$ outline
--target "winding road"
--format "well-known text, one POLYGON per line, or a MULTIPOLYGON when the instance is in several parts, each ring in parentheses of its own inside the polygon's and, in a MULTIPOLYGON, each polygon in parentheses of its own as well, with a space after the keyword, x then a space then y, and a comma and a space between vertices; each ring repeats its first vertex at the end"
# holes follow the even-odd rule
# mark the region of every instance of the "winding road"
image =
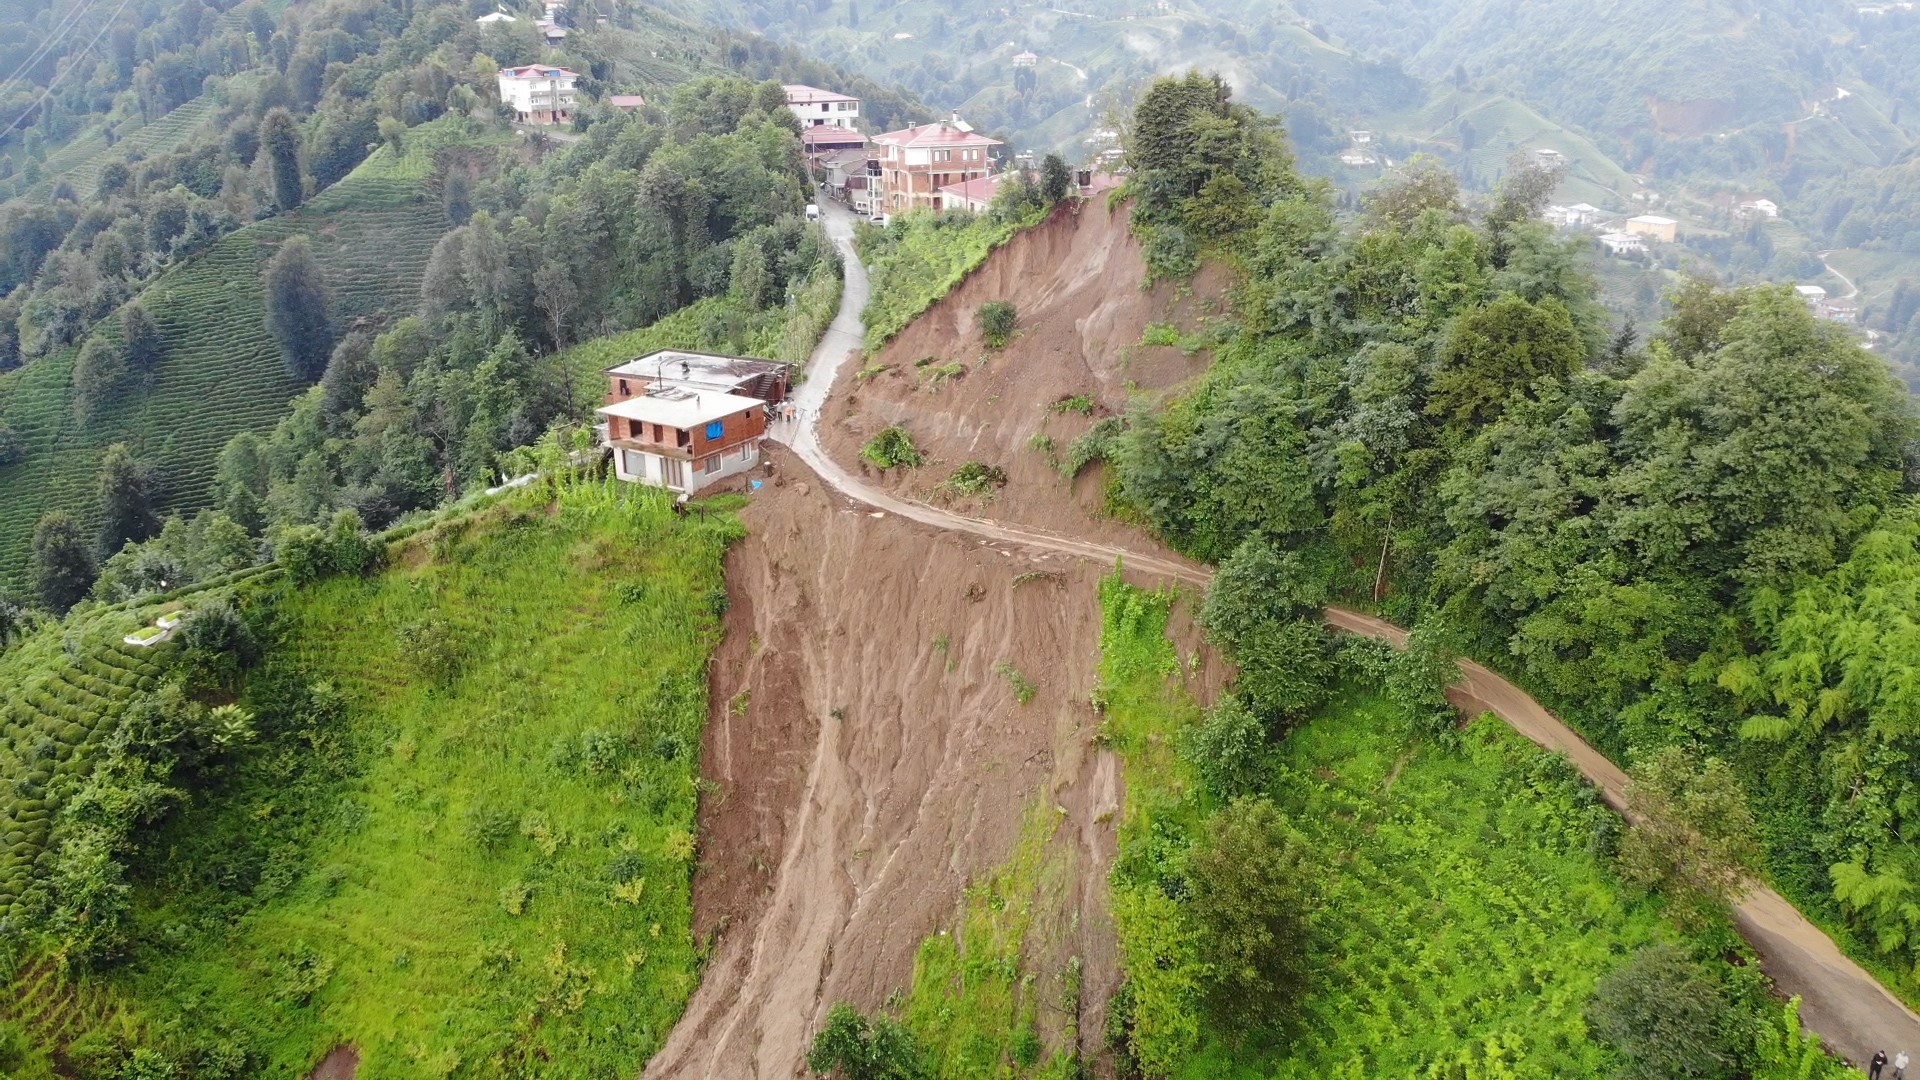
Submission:
MULTIPOLYGON (((1110 563, 1118 559, 1136 571, 1202 585, 1210 579, 1209 571, 1148 553, 964 516, 872 488, 831 458, 819 441, 817 422, 843 362, 860 350, 865 335, 861 315, 870 294, 869 279, 852 246, 853 215, 845 207, 830 202, 821 206, 826 232, 844 256, 846 273, 840 307, 793 396, 800 421, 776 426, 771 437, 786 443, 830 487, 852 500, 928 526, 1110 563)), ((1802 996, 1802 1020, 1835 1051, 1858 1063, 1878 1049, 1920 1051, 1920 1019, 1774 890, 1757 882, 1735 910, 1736 923, 1761 956, 1762 968, 1785 994, 1802 996)), ((1490 711, 1535 743, 1565 755, 1615 809, 1624 811, 1627 774, 1521 688, 1478 663, 1462 659, 1455 698, 1464 709, 1490 711)), ((1333 628, 1404 644, 1407 631, 1372 616, 1333 606, 1325 614, 1333 628)))

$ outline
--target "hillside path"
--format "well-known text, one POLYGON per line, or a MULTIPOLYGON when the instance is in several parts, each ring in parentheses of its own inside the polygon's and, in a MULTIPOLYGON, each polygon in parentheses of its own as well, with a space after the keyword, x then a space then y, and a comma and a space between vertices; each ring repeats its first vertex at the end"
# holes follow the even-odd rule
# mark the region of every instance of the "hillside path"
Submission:
MULTIPOLYGON (((842 303, 794 395, 799 422, 776 425, 771 437, 786 444, 834 490, 864 505, 937 528, 968 533, 989 540, 1123 564, 1148 574, 1205 586, 1211 572, 1164 556, 960 515, 873 488, 830 457, 819 442, 817 420, 843 363, 862 348, 864 329, 860 315, 871 293, 867 274, 852 247, 853 214, 845 207, 830 201, 822 205, 824 228, 845 259, 842 303)), ((1737 925, 1762 957, 1762 968, 1784 993, 1803 997, 1802 1020, 1836 1051, 1854 1062, 1866 1061, 1875 1050, 1920 1052, 1920 1018, 1836 946, 1833 940, 1771 888, 1757 883, 1735 911, 1737 925)), ((1624 810, 1625 772, 1519 687, 1480 664, 1461 659, 1462 680, 1454 694, 1462 706, 1491 712, 1541 747, 1564 754, 1615 809, 1624 810)), ((1332 606, 1325 615, 1334 628, 1403 645, 1408 632, 1379 618, 1332 606)))

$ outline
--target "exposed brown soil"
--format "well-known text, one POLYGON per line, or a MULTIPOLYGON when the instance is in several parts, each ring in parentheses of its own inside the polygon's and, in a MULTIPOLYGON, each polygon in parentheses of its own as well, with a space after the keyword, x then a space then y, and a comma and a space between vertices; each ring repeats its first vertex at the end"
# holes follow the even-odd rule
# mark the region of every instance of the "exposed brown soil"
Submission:
POLYGON ((1085 965, 1083 1032, 1097 1039, 1101 1007, 1117 980, 1111 933, 1102 905, 1121 795, 1119 763, 1092 744, 1100 619, 1096 584, 1110 564, 961 537, 860 506, 832 493, 783 449, 769 448, 774 474, 743 513, 750 535, 729 554, 727 636, 711 670, 712 704, 702 763, 711 793, 703 800, 695 903, 699 930, 718 934, 707 976, 647 1076, 786 1077, 797 1075, 808 1040, 829 1007, 845 999, 870 1010, 912 983, 914 953, 927 936, 954 924, 965 884, 1008 858, 1030 807, 1064 809, 1054 843, 1070 884, 1038 926, 1026 961, 1045 978, 1079 955, 1085 965), (1023 706, 998 666, 1005 662, 1036 684, 1037 694, 1023 706))
POLYGON ((360 1057, 356 1046, 350 1043, 338 1046, 328 1053, 310 1075, 310 1080, 355 1080, 360 1062, 360 1057))
POLYGON ((1132 393, 1160 396, 1204 371, 1211 357, 1204 350, 1188 357, 1177 347, 1140 345, 1149 324, 1170 323, 1189 332, 1221 314, 1225 275, 1210 268, 1186 288, 1164 283, 1142 292, 1146 271, 1124 207, 1111 211, 1097 199, 1075 214, 1063 209, 1045 224, 1017 235, 976 272, 863 365, 887 370, 863 379, 844 369, 822 416, 821 441, 833 458, 878 488, 950 505, 961 512, 1109 543, 1152 543, 1141 532, 1104 516, 1104 471, 1091 467, 1070 484, 1031 443, 1037 434, 1052 438, 1057 458, 1102 415, 1124 412, 1132 393), (895 423, 904 425, 929 460, 919 469, 878 470, 859 460, 859 449, 876 431, 895 423), (1010 482, 990 500, 948 500, 938 486, 968 459, 1003 467, 1010 482), (1004 350, 989 350, 982 344, 976 319, 980 305, 996 299, 1015 303, 1019 330, 1004 350), (1095 415, 1055 411, 1053 404, 1083 394, 1098 403, 1095 415), (936 373, 956 362, 966 374, 945 378, 936 373))

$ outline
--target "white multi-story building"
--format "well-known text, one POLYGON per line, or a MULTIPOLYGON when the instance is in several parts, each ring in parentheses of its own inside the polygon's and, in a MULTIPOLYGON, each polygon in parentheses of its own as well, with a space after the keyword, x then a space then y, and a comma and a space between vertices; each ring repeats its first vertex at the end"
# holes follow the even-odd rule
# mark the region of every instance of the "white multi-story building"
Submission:
POLYGON ((577 105, 576 86, 580 76, 568 69, 539 65, 528 65, 522 67, 501 69, 498 74, 498 83, 501 100, 513 108, 521 122, 536 123, 563 123, 571 120, 577 105))
POLYGON ((788 105, 804 128, 826 126, 853 129, 859 116, 860 99, 854 97, 805 85, 785 85, 788 105))

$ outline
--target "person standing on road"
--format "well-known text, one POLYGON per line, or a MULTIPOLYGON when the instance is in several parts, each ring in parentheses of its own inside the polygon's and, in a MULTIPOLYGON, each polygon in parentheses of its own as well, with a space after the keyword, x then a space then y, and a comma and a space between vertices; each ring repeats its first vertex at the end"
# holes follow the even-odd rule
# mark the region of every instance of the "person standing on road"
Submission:
POLYGON ((1908 1053, 1904 1050, 1897 1052, 1893 1060, 1894 1071, 1892 1080, 1905 1080, 1905 1071, 1910 1062, 1908 1053))
POLYGON ((1889 1059, 1883 1050, 1877 1050, 1869 1062, 1868 1075, 1871 1080, 1879 1080, 1883 1069, 1889 1059))

